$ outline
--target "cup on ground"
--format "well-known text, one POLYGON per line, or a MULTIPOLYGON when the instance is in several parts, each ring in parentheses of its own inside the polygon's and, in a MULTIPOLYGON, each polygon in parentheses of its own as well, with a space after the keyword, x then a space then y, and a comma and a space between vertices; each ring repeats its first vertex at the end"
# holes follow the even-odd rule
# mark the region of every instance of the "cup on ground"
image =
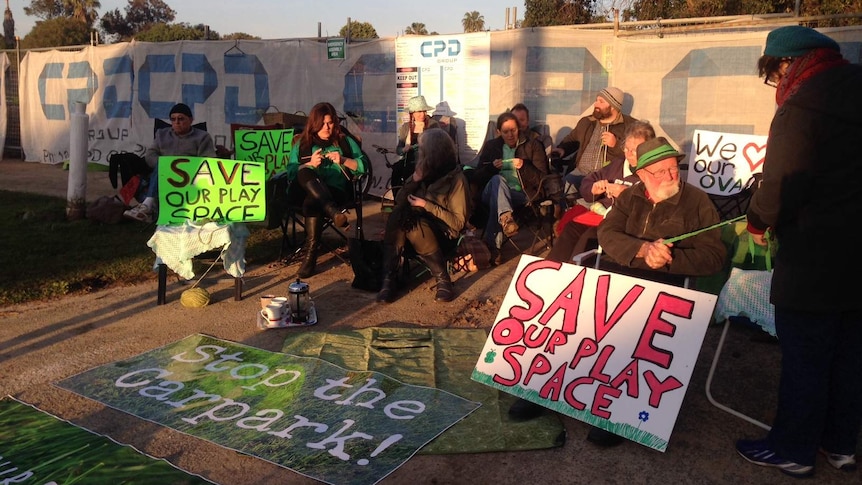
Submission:
POLYGON ((277 297, 274 295, 262 295, 260 298, 261 309, 265 309, 267 305, 271 304, 272 303, 272 299, 277 297))
POLYGON ((272 303, 269 303, 263 310, 268 320, 273 321, 277 321, 282 319, 284 315, 285 310, 285 306, 272 303))

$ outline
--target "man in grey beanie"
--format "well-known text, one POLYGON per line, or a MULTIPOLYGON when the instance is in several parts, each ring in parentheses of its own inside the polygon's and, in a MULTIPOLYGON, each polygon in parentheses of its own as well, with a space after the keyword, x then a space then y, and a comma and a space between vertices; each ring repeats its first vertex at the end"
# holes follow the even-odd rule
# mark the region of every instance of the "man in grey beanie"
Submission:
POLYGON ((156 219, 156 215, 158 191, 158 160, 160 156, 183 156, 216 157, 216 151, 212 137, 208 132, 192 126, 194 118, 190 107, 183 103, 178 103, 171 108, 169 115, 171 126, 159 129, 156 133, 152 143, 145 153, 145 159, 147 163, 153 170, 150 176, 146 197, 140 204, 124 212, 124 217, 131 220, 148 223, 153 223, 156 219))
POLYGON ((564 158, 576 152, 573 162, 567 166, 566 171, 572 170, 565 177, 567 189, 572 187, 575 192, 585 176, 609 164, 614 160, 621 161, 625 159, 622 144, 627 128, 635 119, 621 112, 625 94, 617 87, 606 87, 597 94, 592 114, 581 118, 574 129, 551 152, 552 157, 564 158))
POLYGON ((855 257, 858 247, 855 238, 846 237, 847 228, 862 217, 862 194, 856 181, 862 162, 857 139, 862 131, 862 66, 844 60, 837 42, 813 29, 796 25, 775 29, 768 34, 763 57, 758 60, 758 72, 767 85, 775 87, 778 107, 771 124, 763 169, 763 182, 751 200, 747 214, 749 231, 757 244, 764 244, 767 229, 778 241, 769 299, 774 306, 776 330, 782 355, 776 414, 770 431, 763 440, 739 440, 735 448, 744 459, 757 465, 774 467, 793 477, 812 476, 819 451, 831 467, 848 472, 857 469, 855 456, 862 420, 862 303, 856 286, 836 283, 839 272, 849 277, 862 273, 862 259, 855 257))

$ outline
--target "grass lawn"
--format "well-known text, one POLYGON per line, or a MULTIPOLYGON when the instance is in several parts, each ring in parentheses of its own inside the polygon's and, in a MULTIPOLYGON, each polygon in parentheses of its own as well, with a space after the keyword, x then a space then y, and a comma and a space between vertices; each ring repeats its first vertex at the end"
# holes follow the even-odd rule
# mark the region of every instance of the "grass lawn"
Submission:
MULTIPOLYGON (((152 267, 155 255, 146 243, 154 232, 155 225, 126 221, 113 225, 96 224, 88 220, 70 221, 66 219, 66 199, 0 190, 0 269, 0 307, 12 304, 59 297, 74 293, 87 292, 117 284, 130 284, 157 279, 152 267)), ((264 223, 250 223, 249 228, 251 232, 246 251, 247 264, 264 264, 277 259, 281 242, 280 229, 267 230, 264 223)))

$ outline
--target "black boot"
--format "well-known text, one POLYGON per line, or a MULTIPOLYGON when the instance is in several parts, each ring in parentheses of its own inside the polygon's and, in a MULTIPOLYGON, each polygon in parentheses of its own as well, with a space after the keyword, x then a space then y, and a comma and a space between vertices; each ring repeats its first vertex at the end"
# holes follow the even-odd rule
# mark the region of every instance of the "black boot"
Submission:
POLYGON ((306 240, 305 238, 304 249, 305 253, 303 262, 298 272, 299 278, 307 278, 315 274, 317 254, 320 246, 320 239, 323 222, 321 218, 317 216, 306 216, 304 220, 305 224, 306 240))
POLYGON ((340 228, 344 228, 349 226, 346 215, 335 205, 333 197, 327 186, 317 178, 307 181, 304 187, 307 193, 317 200, 318 200, 327 215, 333 222, 336 227, 340 228))
POLYGON ((455 298, 454 287, 450 279, 447 266, 446 261, 441 250, 439 248, 437 251, 428 255, 419 255, 420 258, 429 269, 432 275, 437 279, 435 300, 439 302, 450 302, 455 298))
POLYGON ((384 244, 383 249, 383 275, 382 286, 376 297, 376 302, 387 303, 391 303, 394 299, 396 291, 394 287, 397 280, 397 274, 400 262, 400 255, 397 247, 393 244, 384 244))

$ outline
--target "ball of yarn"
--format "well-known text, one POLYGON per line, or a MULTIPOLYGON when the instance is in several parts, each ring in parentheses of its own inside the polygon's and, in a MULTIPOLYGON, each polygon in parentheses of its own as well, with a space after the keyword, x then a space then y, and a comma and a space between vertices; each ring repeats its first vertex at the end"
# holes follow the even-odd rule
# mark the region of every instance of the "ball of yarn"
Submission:
POLYGON ((183 306, 191 308, 200 308, 206 306, 210 301, 210 294, 204 288, 196 287, 182 292, 180 301, 183 306))

